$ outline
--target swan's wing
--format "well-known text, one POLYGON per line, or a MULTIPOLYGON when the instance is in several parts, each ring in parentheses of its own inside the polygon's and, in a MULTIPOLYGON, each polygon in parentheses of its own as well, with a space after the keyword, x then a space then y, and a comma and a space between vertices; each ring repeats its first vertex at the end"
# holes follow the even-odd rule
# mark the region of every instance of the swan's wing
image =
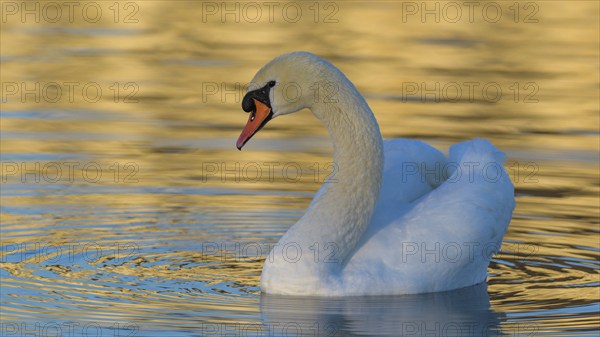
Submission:
POLYGON ((429 193, 446 179, 447 174, 443 172, 448 160, 443 153, 426 143, 416 140, 399 138, 384 141, 384 171, 382 185, 379 198, 373 216, 371 223, 363 236, 362 243, 366 242, 369 238, 386 226, 395 221, 411 207, 412 202, 429 193))
MULTIPOLYGON (((384 172, 378 207, 380 212, 387 207, 394 207, 412 202, 437 187, 447 178, 447 174, 443 170, 448 160, 443 153, 428 144, 417 140, 398 138, 384 141, 384 172)), ((318 202, 329 182, 325 182, 316 193, 309 207, 318 202)), ((398 212, 392 212, 392 216, 397 216, 398 212)))
POLYGON ((384 141, 384 171, 382 187, 379 200, 388 206, 397 205, 413 201, 437 187, 446 177, 440 174, 442 172, 441 168, 446 164, 447 159, 440 151, 421 141, 398 138, 384 141))
POLYGON ((393 292, 410 293, 448 290, 483 282, 487 274, 487 267, 492 256, 499 248, 514 209, 514 188, 503 166, 504 155, 487 140, 477 139, 454 145, 450 150, 450 158, 443 167, 450 175, 440 186, 407 205, 399 205, 395 210, 397 217, 391 221, 376 214, 363 240, 346 266, 347 278, 354 279, 355 284, 379 283, 380 287, 397 288, 393 292))
POLYGON ((453 241, 462 245, 469 243, 486 251, 481 254, 489 263, 492 253, 498 250, 511 218, 515 205, 513 185, 503 165, 506 156, 485 139, 477 139, 453 145, 450 149, 450 157, 445 169, 450 175, 439 187, 415 202, 413 208, 403 216, 402 221, 396 222, 395 227, 402 230, 407 236, 416 238, 427 237, 441 243, 453 241))

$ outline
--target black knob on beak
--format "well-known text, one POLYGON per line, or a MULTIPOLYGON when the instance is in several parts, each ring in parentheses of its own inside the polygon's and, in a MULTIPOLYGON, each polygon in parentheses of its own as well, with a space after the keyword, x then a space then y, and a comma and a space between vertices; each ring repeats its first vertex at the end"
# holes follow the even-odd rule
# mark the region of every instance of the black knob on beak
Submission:
POLYGON ((245 95, 242 101, 242 109, 247 112, 255 111, 256 109, 255 104, 253 98, 263 103, 268 107, 271 108, 270 100, 269 96, 270 90, 273 86, 270 81, 262 88, 256 90, 250 91, 245 95))
POLYGON ((253 93, 256 91, 251 91, 253 92, 248 92, 244 97, 242 101, 242 109, 246 112, 254 111, 255 109, 255 105, 253 99, 253 93))

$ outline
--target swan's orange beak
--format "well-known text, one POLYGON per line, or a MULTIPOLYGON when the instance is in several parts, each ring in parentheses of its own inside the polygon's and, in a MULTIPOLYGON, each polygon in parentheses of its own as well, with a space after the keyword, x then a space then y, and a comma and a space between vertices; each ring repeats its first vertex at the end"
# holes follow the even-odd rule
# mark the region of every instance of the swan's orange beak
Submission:
POLYGON ((236 144, 239 151, 250 138, 262 128, 272 117, 271 108, 257 99, 253 98, 254 103, 255 107, 254 111, 251 111, 246 125, 239 137, 236 144))

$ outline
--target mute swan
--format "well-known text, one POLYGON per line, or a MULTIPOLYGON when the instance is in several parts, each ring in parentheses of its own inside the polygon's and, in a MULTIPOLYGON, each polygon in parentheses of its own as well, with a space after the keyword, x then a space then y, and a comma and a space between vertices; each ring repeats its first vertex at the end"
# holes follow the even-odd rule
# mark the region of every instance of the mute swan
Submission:
POLYGON ((327 180, 315 195, 306 212, 283 236, 266 258, 261 275, 261 291, 269 294, 332 296, 410 294, 451 290, 484 282, 491 257, 499 249, 515 206, 513 186, 503 167, 504 154, 486 140, 478 139, 452 145, 447 159, 441 152, 420 141, 401 139, 383 141, 375 118, 365 100, 346 76, 328 61, 308 52, 295 52, 277 57, 258 71, 251 83, 259 86, 249 89, 242 102, 242 109, 251 114, 237 142, 240 150, 251 137, 274 118, 308 108, 326 127, 333 143, 334 176, 327 180))

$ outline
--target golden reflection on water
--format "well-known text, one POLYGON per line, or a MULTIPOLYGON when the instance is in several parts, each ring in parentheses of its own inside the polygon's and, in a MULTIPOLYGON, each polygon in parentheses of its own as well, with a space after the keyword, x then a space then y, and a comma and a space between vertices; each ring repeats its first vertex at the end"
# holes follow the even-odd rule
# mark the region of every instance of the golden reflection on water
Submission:
MULTIPOLYGON (((2 119, 2 316, 9 320, 58 317, 161 323, 173 319, 164 312, 201 317, 207 322, 256 321, 258 282, 266 250, 241 256, 230 253, 253 244, 272 244, 301 214, 328 173, 331 151, 324 128, 307 112, 274 120, 239 153, 233 145, 247 117, 239 107, 244 87, 259 67, 276 55, 294 50, 307 50, 326 57, 344 71, 366 97, 386 138, 401 137, 424 139, 444 150, 457 141, 484 136, 508 153, 507 167, 517 190, 517 208, 503 247, 490 269, 489 291, 493 310, 526 316, 544 331, 594 328, 592 305, 598 301, 598 192, 599 115, 598 2, 535 1, 537 22, 525 23, 525 2, 517 21, 506 3, 501 3, 507 16, 496 23, 462 20, 456 23, 423 21, 417 16, 401 17, 407 2, 335 2, 337 23, 325 23, 325 6, 317 20, 304 19, 294 24, 282 20, 232 23, 211 16, 203 23, 203 3, 188 1, 148 1, 135 3, 137 22, 126 23, 124 6, 116 24, 109 3, 99 2, 106 14, 93 24, 76 16, 74 22, 21 22, 19 15, 2 18, 1 42, 2 119), (80 91, 88 84, 103 90, 97 102, 80 91), (485 87, 501 88, 503 95, 495 102, 481 89, 485 87), (103 174, 96 182, 83 167, 92 162, 103 174), (10 94, 14 87, 33 89, 39 84, 38 94, 10 94), (45 168, 47 163, 58 163, 63 172, 55 183, 56 167, 45 168), (301 168, 299 173, 282 170, 290 162, 301 168), (65 161, 79 164, 70 177, 65 161), (268 175, 268 163, 279 164, 272 177, 268 175), (52 249, 44 251, 34 243, 50 244, 52 249), (55 82, 62 92, 57 102, 50 102, 57 94, 55 82), (21 177, 22 164, 33 173, 21 177), (549 324, 543 316, 556 315, 549 324)), ((307 14, 309 3, 300 3, 307 14)))

